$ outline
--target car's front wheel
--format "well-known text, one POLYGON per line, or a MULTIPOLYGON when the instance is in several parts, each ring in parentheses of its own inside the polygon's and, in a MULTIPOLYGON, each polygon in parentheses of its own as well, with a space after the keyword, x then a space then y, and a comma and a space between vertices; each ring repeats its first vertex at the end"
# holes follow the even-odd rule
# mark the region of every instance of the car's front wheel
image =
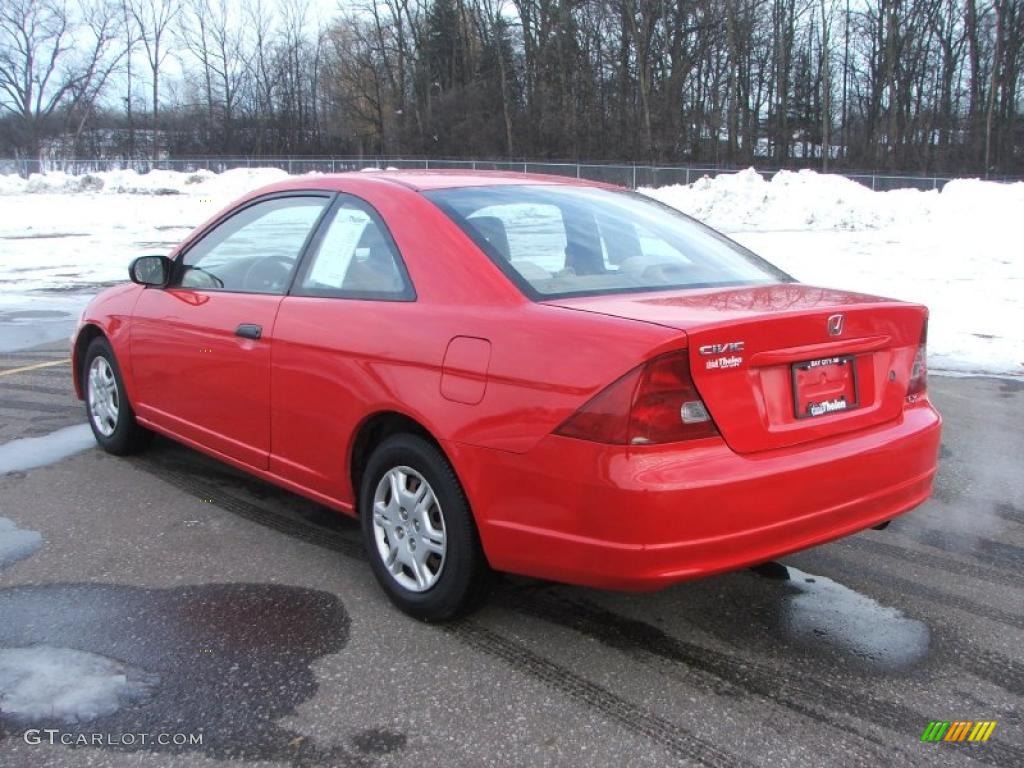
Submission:
POLYGON ((402 434, 387 438, 373 451, 364 472, 360 492, 360 509, 364 541, 375 576, 392 601, 407 614, 428 621, 440 621, 453 618, 477 607, 486 595, 491 576, 468 502, 453 469, 441 451, 432 443, 418 436, 402 434))
POLYGON ((143 450, 152 439, 152 433, 137 423, 134 413, 125 391, 123 380, 111 346, 105 338, 98 337, 89 344, 83 363, 84 394, 89 422, 98 444, 108 452, 117 455, 127 455, 143 450))

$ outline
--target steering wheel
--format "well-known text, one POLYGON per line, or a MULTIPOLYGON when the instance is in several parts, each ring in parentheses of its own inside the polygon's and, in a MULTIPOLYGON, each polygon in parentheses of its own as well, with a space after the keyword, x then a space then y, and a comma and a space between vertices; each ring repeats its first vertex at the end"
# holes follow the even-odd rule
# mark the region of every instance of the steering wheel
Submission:
POLYGON ((291 275, 294 260, 281 255, 273 255, 261 258, 251 264, 245 272, 242 283, 246 289, 262 292, 276 292, 285 288, 291 275))

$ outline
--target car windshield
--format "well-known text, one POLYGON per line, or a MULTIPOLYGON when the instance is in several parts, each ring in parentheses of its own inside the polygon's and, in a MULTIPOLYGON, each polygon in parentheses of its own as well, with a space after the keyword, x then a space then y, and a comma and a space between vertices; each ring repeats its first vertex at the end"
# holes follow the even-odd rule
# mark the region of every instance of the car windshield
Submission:
POLYGON ((792 278, 734 242, 676 210, 637 193, 573 186, 514 185, 433 190, 424 193, 470 236, 526 294, 534 299, 674 289, 786 282, 792 278))

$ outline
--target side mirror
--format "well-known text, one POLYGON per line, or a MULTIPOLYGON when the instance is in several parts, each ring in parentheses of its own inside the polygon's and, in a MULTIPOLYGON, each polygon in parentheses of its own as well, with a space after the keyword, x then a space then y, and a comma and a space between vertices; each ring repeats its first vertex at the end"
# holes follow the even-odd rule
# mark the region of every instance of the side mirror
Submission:
POLYGON ((136 283, 148 286, 165 286, 170 278, 172 261, 164 255, 140 256, 132 262, 129 268, 129 275, 131 280, 136 283))

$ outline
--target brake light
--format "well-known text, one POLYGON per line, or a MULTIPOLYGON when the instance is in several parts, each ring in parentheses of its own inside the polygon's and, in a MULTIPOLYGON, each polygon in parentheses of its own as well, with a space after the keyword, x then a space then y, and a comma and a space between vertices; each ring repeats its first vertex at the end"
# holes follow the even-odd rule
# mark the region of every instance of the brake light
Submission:
POLYGON ((556 434, 604 443, 642 445, 674 442, 716 436, 718 431, 692 381, 686 350, 682 350, 657 357, 626 374, 589 401, 556 430, 556 434))
POLYGON ((928 322, 926 317, 919 344, 916 352, 908 385, 907 399, 912 402, 925 393, 927 389, 927 328, 928 322))

